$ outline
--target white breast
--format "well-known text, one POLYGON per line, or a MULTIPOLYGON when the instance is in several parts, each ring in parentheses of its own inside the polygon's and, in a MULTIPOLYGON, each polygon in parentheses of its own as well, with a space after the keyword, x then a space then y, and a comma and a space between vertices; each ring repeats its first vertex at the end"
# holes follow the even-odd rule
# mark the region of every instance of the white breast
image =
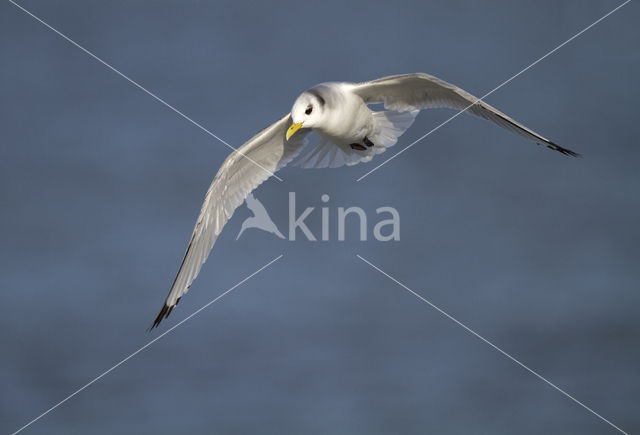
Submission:
POLYGON ((323 137, 339 145, 347 145, 353 143, 360 143, 364 137, 370 134, 373 129, 373 117, 371 111, 360 97, 349 91, 345 85, 341 83, 327 83, 323 85, 331 91, 331 98, 328 99, 322 125, 314 127, 314 130, 323 137))

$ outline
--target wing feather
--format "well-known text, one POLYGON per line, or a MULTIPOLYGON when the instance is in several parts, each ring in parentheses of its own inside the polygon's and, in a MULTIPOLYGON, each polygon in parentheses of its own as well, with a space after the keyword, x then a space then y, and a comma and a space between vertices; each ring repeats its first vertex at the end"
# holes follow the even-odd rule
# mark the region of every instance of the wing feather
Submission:
POLYGON ((351 90, 363 98, 366 103, 383 103, 387 109, 401 111, 442 107, 466 111, 474 115, 492 122, 506 129, 566 155, 576 156, 580 155, 568 149, 561 147, 509 117, 503 113, 469 93, 458 87, 435 77, 424 73, 390 76, 367 82, 352 85, 351 90))
POLYGON ((214 179, 208 190, 194 229, 178 272, 167 297, 151 328, 158 326, 161 321, 169 315, 173 308, 188 290, 207 258, 219 234, 236 209, 250 193, 270 176, 269 172, 274 173, 287 164, 300 152, 306 143, 307 130, 300 130, 289 142, 285 138, 285 133, 291 122, 290 114, 282 118, 253 137, 225 160, 214 179))

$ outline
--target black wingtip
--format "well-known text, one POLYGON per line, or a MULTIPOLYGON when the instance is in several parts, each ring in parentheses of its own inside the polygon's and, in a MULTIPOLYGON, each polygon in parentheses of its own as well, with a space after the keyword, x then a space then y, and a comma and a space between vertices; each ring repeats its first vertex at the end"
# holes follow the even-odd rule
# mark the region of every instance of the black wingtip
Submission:
POLYGON ((150 332, 160 324, 163 319, 168 318, 174 307, 179 303, 180 299, 181 298, 178 298, 175 304, 171 306, 166 305, 166 302, 163 306, 153 323, 148 330, 150 332))
POLYGON ((564 155, 566 155, 579 158, 583 156, 582 155, 573 151, 570 150, 562 147, 552 142, 547 142, 546 146, 551 149, 559 152, 563 154, 564 155))

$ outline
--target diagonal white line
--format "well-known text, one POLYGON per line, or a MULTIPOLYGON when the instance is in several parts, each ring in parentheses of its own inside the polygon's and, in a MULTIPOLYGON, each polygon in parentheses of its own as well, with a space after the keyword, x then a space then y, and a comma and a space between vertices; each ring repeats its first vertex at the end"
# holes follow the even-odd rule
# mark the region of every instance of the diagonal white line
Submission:
POLYGON ((191 123, 219 141, 235 152, 241 155, 266 172, 280 181, 284 181, 282 179, 224 140, 182 112, 135 81, 88 50, 41 19, 12 0, 7 0, 12 4, 45 26, 99 62, 149 95, 191 123))
POLYGON ((615 8, 559 45, 502 83, 463 109, 459 111, 444 121, 415 141, 387 159, 377 166, 360 177, 356 181, 360 181, 386 164, 410 148, 460 115, 479 102, 483 101, 487 97, 513 80, 555 52, 587 31, 630 2, 632 0, 627 0, 615 8))
POLYGON ((14 432, 10 435, 15 435, 22 431, 81 392, 118 367, 129 360, 178 327, 235 289, 283 257, 283 254, 281 254, 221 294, 166 331, 143 346, 110 368, 56 404, 14 432))
POLYGON ((443 315, 499 352, 526 370, 552 387, 608 424, 622 433, 626 435, 629 434, 586 405, 569 394, 512 356, 459 321, 401 282, 358 254, 356 256, 361 260, 403 288, 422 301, 426 303, 443 315))

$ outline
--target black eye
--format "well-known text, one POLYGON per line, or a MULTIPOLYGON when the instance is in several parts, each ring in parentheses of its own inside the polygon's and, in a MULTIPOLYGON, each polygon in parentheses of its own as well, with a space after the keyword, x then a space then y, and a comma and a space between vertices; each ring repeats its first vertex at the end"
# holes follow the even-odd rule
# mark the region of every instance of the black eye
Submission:
POLYGON ((312 106, 308 106, 306 110, 305 109, 305 114, 309 115, 310 114, 312 113, 313 108, 312 106))

